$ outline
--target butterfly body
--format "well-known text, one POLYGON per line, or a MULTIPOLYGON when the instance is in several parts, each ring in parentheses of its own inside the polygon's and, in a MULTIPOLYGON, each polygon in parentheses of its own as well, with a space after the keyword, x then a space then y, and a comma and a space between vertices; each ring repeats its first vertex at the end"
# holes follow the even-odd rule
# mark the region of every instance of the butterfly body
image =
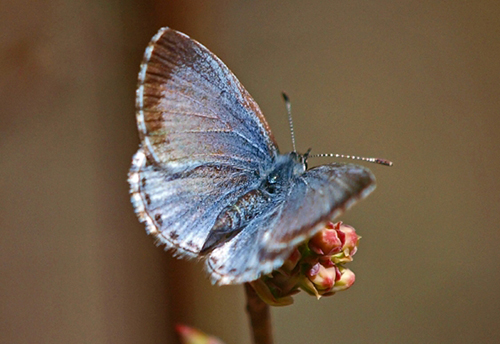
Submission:
POLYGON ((362 166, 334 163, 307 169, 307 156, 295 153, 280 154, 269 127, 257 104, 225 65, 202 45, 183 34, 164 27, 153 38, 146 51, 139 75, 136 103, 138 129, 142 144, 134 157, 129 176, 132 201, 139 219, 146 224, 147 231, 179 257, 204 259, 207 271, 215 284, 233 284, 247 282, 280 267, 296 246, 317 232, 321 227, 374 189, 375 181, 370 171, 362 166))
POLYGON ((297 160, 298 154, 289 154, 285 155, 278 155, 276 160, 272 166, 272 169, 257 179, 256 188, 249 191, 240 197, 235 203, 224 210, 220 213, 206 240, 200 253, 203 254, 217 246, 219 246, 229 240, 246 227, 253 219, 258 217, 271 207, 282 202, 281 198, 285 197, 287 193, 287 188, 295 182, 295 178, 304 172, 306 169, 305 163, 297 160))

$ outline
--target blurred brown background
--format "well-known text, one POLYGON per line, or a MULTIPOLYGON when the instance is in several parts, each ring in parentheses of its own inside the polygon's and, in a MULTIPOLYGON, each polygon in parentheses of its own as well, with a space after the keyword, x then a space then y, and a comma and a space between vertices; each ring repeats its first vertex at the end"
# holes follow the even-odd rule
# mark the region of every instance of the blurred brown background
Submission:
MULTIPOLYGON (((137 72, 144 48, 159 26, 171 26, 202 42, 228 65, 258 101, 284 151, 290 150, 289 131, 280 92, 285 89, 291 97, 299 149, 383 157, 395 161, 395 167, 369 166, 378 178, 378 190, 342 218, 364 236, 355 261, 350 265, 358 279, 351 290, 318 301, 306 295, 299 295, 294 306, 273 309, 277 343, 500 343, 500 183, 499 179, 500 81, 500 6, 497 1, 413 2, 390 1, 297 1, 275 2, 253 1, 54 1, 0 1, 0 183, 2 195, 0 203, 0 343, 176 343, 172 325, 180 321, 219 336, 228 343, 249 343, 242 287, 212 287, 197 264, 174 260, 148 237, 130 205, 126 177, 131 158, 138 144, 134 115, 134 95, 137 72)), ((331 161, 315 159, 313 165, 331 161)))

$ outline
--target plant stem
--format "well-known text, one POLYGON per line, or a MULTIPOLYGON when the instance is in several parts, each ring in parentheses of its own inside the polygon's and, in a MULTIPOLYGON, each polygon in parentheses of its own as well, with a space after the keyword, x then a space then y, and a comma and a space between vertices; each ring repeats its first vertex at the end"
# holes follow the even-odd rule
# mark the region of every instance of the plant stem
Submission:
POLYGON ((273 344, 273 338, 271 320, 270 309, 269 305, 262 301, 253 288, 248 282, 244 284, 247 300, 247 310, 250 320, 251 330, 253 337, 253 344, 273 344))

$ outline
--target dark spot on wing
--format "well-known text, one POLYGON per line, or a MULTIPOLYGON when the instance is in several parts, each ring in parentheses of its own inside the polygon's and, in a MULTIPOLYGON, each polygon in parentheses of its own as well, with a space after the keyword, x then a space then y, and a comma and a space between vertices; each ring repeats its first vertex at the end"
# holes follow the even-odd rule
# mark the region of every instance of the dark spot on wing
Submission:
POLYGON ((151 200, 149 194, 145 194, 145 198, 147 205, 150 205, 151 204, 151 200))
POLYGON ((145 188, 146 184, 146 178, 144 178, 146 177, 142 178, 141 183, 142 188, 145 188))
POLYGON ((200 251, 200 247, 195 244, 191 239, 186 245, 189 250, 193 252, 198 252, 200 251))
POLYGON ((171 231, 173 232, 169 233, 170 238, 173 240, 174 240, 178 239, 179 235, 176 231, 171 231))
POLYGON ((161 214, 156 214, 155 216, 155 220, 158 224, 159 225, 161 226, 162 224, 163 223, 161 214))

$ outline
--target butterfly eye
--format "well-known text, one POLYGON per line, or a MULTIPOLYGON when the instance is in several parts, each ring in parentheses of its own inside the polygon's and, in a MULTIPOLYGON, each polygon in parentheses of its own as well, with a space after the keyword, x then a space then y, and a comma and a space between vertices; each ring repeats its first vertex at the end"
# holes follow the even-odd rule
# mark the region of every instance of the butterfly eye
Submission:
POLYGON ((275 194, 277 189, 278 175, 273 173, 274 174, 269 175, 263 184, 263 187, 266 192, 270 194, 275 194))

